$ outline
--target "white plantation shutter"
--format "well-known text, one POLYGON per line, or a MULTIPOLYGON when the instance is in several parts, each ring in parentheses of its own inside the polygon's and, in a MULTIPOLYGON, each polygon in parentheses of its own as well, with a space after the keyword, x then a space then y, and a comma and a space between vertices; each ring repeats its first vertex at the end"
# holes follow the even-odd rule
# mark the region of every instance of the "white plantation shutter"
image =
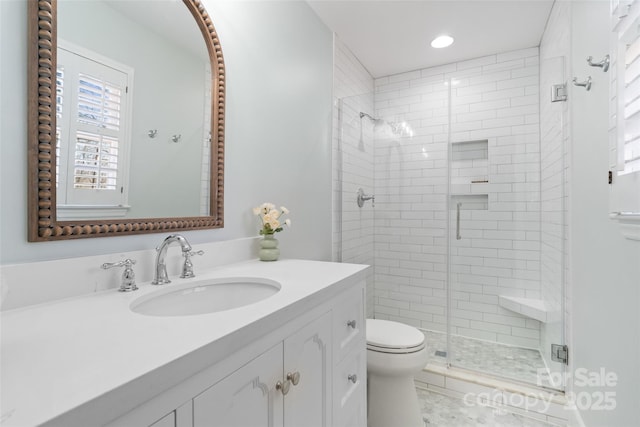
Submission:
POLYGON ((611 217, 620 221, 620 229, 627 238, 640 240, 640 0, 611 0, 611 51, 610 122, 610 147, 611 151, 610 168, 610 180, 611 184, 610 201, 611 217))
MULTIPOLYGON (((640 32, 638 27, 640 23, 640 13, 636 13, 632 15, 627 15, 622 20, 618 37, 619 43, 617 60, 620 96, 619 105, 618 125, 620 129, 618 133, 618 146, 620 151, 618 155, 618 174, 625 174, 640 171, 640 32)), ((635 12, 640 12, 639 8, 634 8, 635 12)))
POLYGON ((87 74, 80 73, 78 78, 77 111, 77 125, 75 137, 75 150, 73 174, 73 187, 77 189, 92 189, 118 191, 118 153, 120 142, 120 114, 123 88, 87 74))
POLYGON ((120 69, 111 61, 101 58, 92 57, 87 52, 58 46, 58 95, 59 105, 57 130, 58 138, 57 154, 58 158, 58 204, 70 206, 123 206, 127 201, 125 185, 128 170, 128 154, 129 134, 127 94, 130 77, 128 71, 120 69))

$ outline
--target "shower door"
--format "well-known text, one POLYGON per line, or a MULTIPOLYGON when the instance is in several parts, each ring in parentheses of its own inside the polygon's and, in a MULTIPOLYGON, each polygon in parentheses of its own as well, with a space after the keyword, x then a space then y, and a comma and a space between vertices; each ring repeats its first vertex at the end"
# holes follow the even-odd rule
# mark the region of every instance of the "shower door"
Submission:
POLYGON ((562 375, 552 374, 564 372, 564 365, 551 359, 551 344, 557 355, 562 355, 564 340, 563 305, 564 262, 564 121, 566 102, 551 102, 552 85, 565 83, 563 58, 552 58, 522 69, 519 74, 540 77, 540 89, 537 84, 503 91, 487 83, 491 78, 461 77, 451 80, 451 126, 448 155, 449 194, 448 201, 448 337, 447 360, 450 365, 532 385, 563 389, 562 375))

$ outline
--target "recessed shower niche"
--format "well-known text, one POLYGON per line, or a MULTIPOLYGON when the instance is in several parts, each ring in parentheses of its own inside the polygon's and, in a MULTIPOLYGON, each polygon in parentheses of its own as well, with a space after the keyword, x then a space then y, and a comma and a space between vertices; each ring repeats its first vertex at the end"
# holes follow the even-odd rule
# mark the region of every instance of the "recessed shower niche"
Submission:
POLYGON ((453 210, 459 208, 467 210, 488 210, 488 204, 489 176, 488 139, 483 140, 451 142, 450 182, 451 204, 453 210))

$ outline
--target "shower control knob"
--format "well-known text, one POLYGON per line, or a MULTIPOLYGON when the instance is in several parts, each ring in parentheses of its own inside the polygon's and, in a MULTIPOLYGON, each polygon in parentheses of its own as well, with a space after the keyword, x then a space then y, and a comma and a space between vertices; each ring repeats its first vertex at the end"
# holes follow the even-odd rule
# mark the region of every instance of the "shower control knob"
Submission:
POLYGON ((297 372, 292 373, 288 373, 286 378, 289 381, 295 386, 299 383, 300 379, 300 373, 296 371, 297 372))
POLYGON ((357 381, 357 376, 356 374, 352 374, 348 376, 348 380, 355 384, 357 381))
POLYGON ((356 320, 351 320, 347 322, 347 326, 352 327, 350 328, 356 329, 356 320))
POLYGON ((276 390, 279 390, 284 395, 288 394, 290 387, 291 382, 288 380, 283 383, 284 382, 278 381, 276 384, 276 390))

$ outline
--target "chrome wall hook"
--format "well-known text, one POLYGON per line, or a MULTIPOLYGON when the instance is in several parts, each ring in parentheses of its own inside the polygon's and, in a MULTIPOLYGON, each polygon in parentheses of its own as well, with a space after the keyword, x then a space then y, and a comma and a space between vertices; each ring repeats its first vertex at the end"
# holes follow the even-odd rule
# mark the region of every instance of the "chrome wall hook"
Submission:
POLYGON ((586 80, 582 82, 578 82, 576 77, 573 78, 573 82, 574 86, 585 87, 586 91, 590 91, 592 83, 592 80, 590 75, 586 80))
POLYGON ((175 134, 177 135, 173 135, 171 139, 174 143, 178 143, 181 139, 181 134, 175 134))
POLYGON ((587 57, 587 62, 589 66, 595 67, 599 67, 603 69, 603 72, 607 72, 609 68, 610 64, 610 56, 607 54, 602 61, 596 63, 592 62, 592 56, 587 57))
POLYGON ((152 129, 148 131, 148 137, 153 139, 154 138, 157 136, 158 130, 156 129, 152 129))

